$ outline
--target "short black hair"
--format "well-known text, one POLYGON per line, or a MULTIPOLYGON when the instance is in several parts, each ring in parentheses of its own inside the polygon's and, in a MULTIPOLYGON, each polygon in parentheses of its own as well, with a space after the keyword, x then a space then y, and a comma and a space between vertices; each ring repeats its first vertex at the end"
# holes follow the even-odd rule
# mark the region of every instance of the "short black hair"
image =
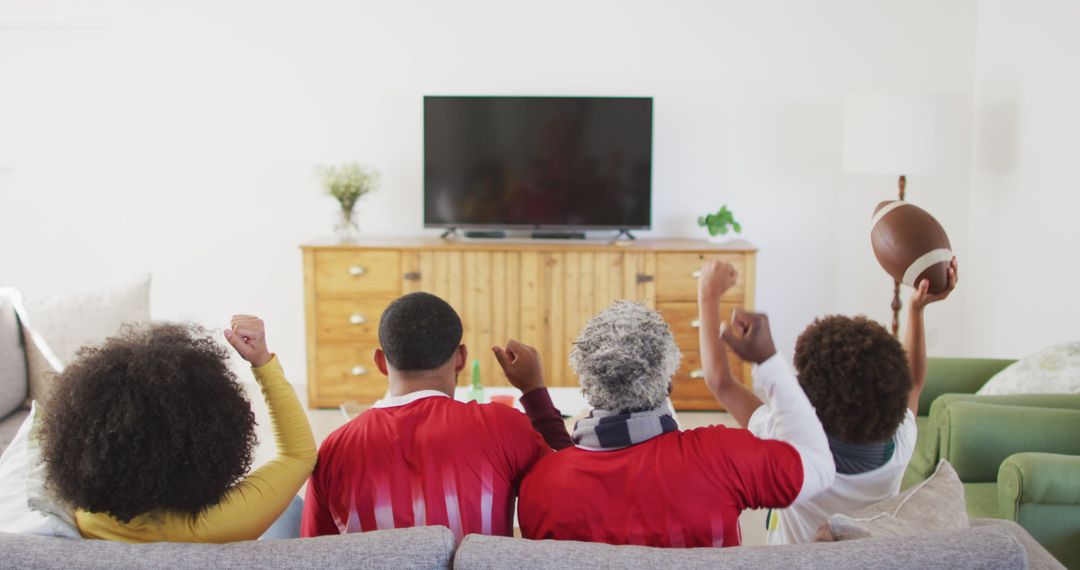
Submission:
POLYGON ((909 364, 903 347, 882 325, 863 316, 850 317, 834 315, 816 319, 798 338, 795 350, 795 364, 799 382, 814 407, 826 433, 843 441, 857 444, 882 442, 891 437, 903 420, 912 386, 909 364))
POLYGON ((396 369, 402 371, 432 370, 443 365, 451 358, 461 342, 463 331, 462 323, 457 313, 447 302, 436 296, 425 292, 415 292, 403 296, 392 302, 382 314, 379 325, 379 341, 389 363, 396 369))
POLYGON ((105 513, 123 522, 152 511, 169 511, 195 515, 217 504, 250 467, 255 446, 255 418, 242 386, 228 366, 227 351, 209 332, 195 325, 154 324, 130 327, 96 347, 83 347, 74 360, 57 379, 44 410, 42 429, 42 455, 48 483, 61 498, 77 508, 94 513, 105 513))

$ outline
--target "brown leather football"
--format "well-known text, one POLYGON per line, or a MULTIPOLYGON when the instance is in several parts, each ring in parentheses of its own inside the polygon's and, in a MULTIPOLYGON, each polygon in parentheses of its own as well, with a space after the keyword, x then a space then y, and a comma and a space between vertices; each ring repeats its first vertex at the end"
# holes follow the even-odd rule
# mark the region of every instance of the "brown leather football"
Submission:
POLYGON ((878 203, 872 219, 871 240, 874 254, 885 271, 896 280, 914 288, 923 278, 930 280, 929 293, 942 293, 947 287, 949 263, 953 255, 948 237, 939 222, 926 211, 906 201, 895 200, 878 203))

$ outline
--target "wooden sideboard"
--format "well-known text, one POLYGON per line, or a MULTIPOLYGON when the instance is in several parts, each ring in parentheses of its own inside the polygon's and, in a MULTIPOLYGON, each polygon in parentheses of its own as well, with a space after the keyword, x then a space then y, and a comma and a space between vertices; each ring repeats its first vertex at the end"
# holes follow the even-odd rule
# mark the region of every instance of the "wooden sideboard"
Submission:
MULTIPOLYGON (((617 299, 632 299, 658 309, 670 325, 683 356, 682 366, 673 381, 673 400, 677 409, 696 410, 721 409, 702 382, 697 323, 697 273, 704 259, 721 259, 732 263, 739 272, 739 283, 721 299, 722 317, 727 318, 735 307, 754 308, 756 249, 743 241, 720 245, 701 240, 640 240, 626 246, 597 243, 568 243, 501 241, 474 243, 421 238, 369 239, 351 245, 311 243, 303 246, 309 403, 313 407, 334 407, 345 401, 372 402, 384 395, 388 382, 375 368, 372 352, 378 347, 377 326, 384 307, 399 295, 424 290, 447 300, 461 316, 470 360, 480 359, 483 384, 491 386, 508 385, 489 348, 512 337, 537 347, 542 355, 546 381, 551 386, 577 386, 577 378, 568 366, 568 352, 587 319, 617 299)), ((748 383, 750 366, 736 359, 732 361, 734 374, 748 383)), ((466 383, 470 376, 464 373, 458 381, 466 383)))

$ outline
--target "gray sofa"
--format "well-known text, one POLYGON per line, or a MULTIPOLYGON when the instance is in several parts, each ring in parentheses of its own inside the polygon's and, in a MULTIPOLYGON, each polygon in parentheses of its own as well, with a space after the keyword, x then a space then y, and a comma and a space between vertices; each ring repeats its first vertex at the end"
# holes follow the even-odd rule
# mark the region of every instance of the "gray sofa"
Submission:
POLYGON ((972 529, 908 537, 876 538, 792 546, 679 549, 620 546, 564 541, 534 541, 512 538, 469 535, 456 546, 452 533, 444 527, 423 527, 307 539, 270 540, 219 545, 162 543, 142 545, 7 534, 0 533, 0 568, 63 568, 67 569, 144 568, 330 568, 453 568, 468 569, 511 568, 518 570, 557 568, 743 568, 757 570, 771 568, 889 569, 910 570, 914 568, 1053 569, 1063 568, 1019 526, 1009 521, 972 520, 972 529))

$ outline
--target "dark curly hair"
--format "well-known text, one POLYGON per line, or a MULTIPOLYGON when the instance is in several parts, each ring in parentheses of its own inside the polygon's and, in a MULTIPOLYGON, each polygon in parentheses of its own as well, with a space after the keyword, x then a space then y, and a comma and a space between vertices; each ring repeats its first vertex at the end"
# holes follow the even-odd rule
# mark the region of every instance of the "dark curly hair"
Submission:
POLYGON ((381 316, 378 331, 380 344, 389 363, 399 371, 419 371, 436 369, 448 362, 460 344, 463 333, 462 323, 456 311, 443 299, 425 292, 415 292, 404 295, 390 303, 381 316))
POLYGON ((795 352, 795 364, 799 382, 813 405, 828 435, 850 443, 877 443, 890 438, 902 422, 912 384, 906 353, 900 343, 879 324, 863 316, 850 317, 834 315, 817 319, 798 337, 795 352))
POLYGON ((227 364, 227 352, 206 330, 191 324, 151 324, 126 328, 100 346, 81 348, 75 361, 59 376, 45 408, 42 430, 42 451, 49 487, 74 507, 96 513, 106 513, 125 523, 142 514, 157 510, 196 514, 220 502, 223 496, 249 469, 256 443, 254 414, 239 382, 227 364))

